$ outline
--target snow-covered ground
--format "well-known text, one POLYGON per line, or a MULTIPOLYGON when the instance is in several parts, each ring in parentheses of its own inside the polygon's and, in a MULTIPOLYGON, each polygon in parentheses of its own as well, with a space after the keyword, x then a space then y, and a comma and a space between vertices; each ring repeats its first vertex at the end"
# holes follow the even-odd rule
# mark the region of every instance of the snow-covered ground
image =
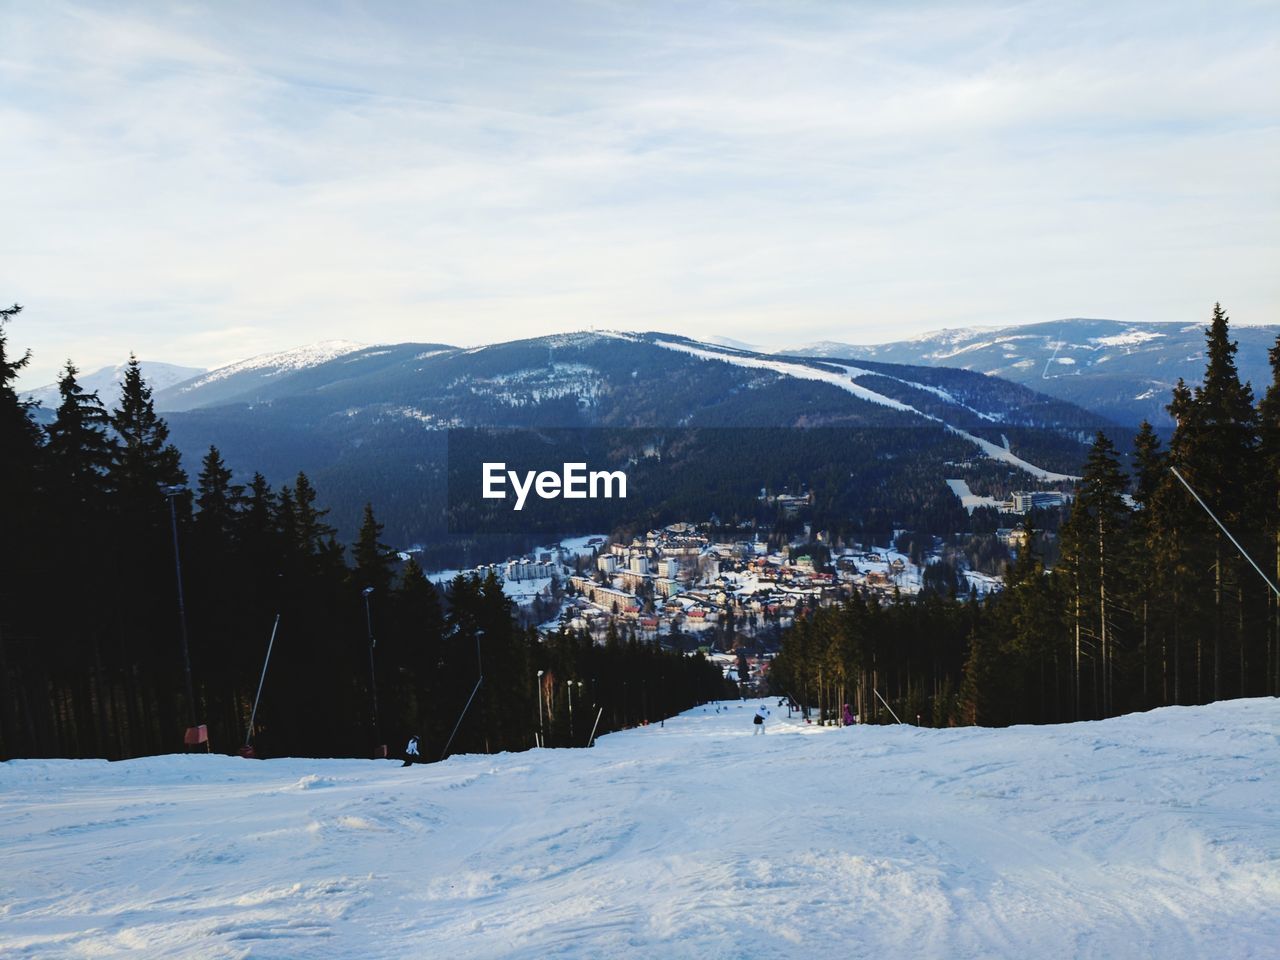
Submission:
POLYGON ((12 761, 0 765, 0 955, 7 957, 642 957, 1220 958, 1277 956, 1280 922, 1280 701, 1262 699, 1157 711, 1104 722, 1007 730, 805 726, 776 709, 766 737, 752 737, 751 705, 701 708, 674 720, 601 738, 595 749, 465 757, 407 769, 385 761, 243 760, 217 756, 171 756, 110 764, 94 761, 12 761))
POLYGON ((997 508, 1002 504, 993 497, 973 494, 967 482, 962 479, 949 479, 945 481, 955 495, 961 502, 963 508, 971 515, 977 507, 990 507, 997 508))
MULTIPOLYGON (((824 367, 814 367, 805 362, 769 359, 719 351, 675 341, 655 340, 657 346, 692 355, 704 360, 726 362, 739 366, 767 370, 784 376, 829 383, 863 400, 900 411, 913 413, 925 419, 942 424, 945 429, 977 446, 986 457, 1009 464, 1045 481, 1073 481, 1081 478, 1048 471, 1018 457, 1009 450, 945 422, 938 417, 856 383, 856 377, 869 375, 869 371, 851 366, 823 361, 824 367), (837 366, 844 373, 830 369, 837 366)), ((926 389, 922 385, 892 377, 886 377, 913 387, 926 389)), ((931 390, 953 400, 944 391, 931 390)), ((977 414, 988 420, 995 419, 987 414, 977 414)))

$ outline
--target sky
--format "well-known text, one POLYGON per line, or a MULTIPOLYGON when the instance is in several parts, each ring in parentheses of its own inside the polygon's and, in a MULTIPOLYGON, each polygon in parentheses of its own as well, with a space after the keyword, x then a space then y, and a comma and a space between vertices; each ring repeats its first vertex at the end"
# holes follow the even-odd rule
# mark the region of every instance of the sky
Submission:
POLYGON ((89 371, 128 355, 202 367, 330 338, 475 344, 584 328, 662 330, 780 347, 825 339, 881 343, 944 327, 1033 322, 1076 316, 1203 323, 1219 299, 1237 323, 1280 323, 1280 7, 1273 3, 1095 3, 547 2, 102 4, 0 0, 0 211, 0 299, 27 308, 9 328, 10 345, 35 352, 22 386, 51 382, 66 359, 89 371))

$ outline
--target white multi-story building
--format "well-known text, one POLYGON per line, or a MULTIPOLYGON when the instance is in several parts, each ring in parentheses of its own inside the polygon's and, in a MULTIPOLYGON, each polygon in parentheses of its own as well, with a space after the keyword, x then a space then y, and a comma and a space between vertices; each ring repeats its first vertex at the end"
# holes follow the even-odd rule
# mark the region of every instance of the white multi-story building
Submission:
POLYGON ((1021 491, 1012 493, 1012 507, 1014 513, 1025 513, 1034 508, 1042 508, 1062 505, 1064 501, 1064 494, 1058 491, 1021 491))

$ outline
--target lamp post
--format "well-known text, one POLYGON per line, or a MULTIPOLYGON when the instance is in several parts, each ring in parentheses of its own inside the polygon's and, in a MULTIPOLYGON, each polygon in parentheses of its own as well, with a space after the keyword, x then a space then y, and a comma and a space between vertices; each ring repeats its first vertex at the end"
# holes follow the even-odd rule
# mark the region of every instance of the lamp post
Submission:
POLYGON ((188 489, 183 484, 165 485, 162 490, 168 501, 170 510, 180 628, 181 647, 183 659, 185 686, 188 709, 189 726, 184 737, 184 744, 192 746, 204 741, 207 750, 207 732, 196 721, 196 709, 189 653, 189 644, 176 517, 175 497, 188 489))
POLYGON ((538 722, 538 729, 539 747, 545 747, 543 699, 542 698, 542 681, 545 671, 541 669, 537 671, 538 722))
POLYGON ((366 617, 370 670, 372 711, 373 726, 377 745, 376 756, 381 757, 386 756, 386 748, 381 741, 374 655, 376 643, 372 628, 370 598, 374 591, 373 586, 367 586, 362 590, 366 611, 366 617))

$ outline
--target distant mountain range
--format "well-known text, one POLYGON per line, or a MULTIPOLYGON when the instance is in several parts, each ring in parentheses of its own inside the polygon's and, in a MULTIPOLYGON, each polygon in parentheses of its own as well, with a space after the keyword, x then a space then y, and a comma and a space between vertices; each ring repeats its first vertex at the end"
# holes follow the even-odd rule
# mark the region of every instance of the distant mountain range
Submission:
MULTIPOLYGON (((96 392, 108 409, 118 405, 121 384, 127 364, 122 363, 114 366, 105 367, 88 374, 78 375, 78 383, 86 392, 96 392)), ((140 362, 143 377, 157 395, 168 388, 204 374, 205 369, 147 360, 140 362)), ((40 403, 39 419, 50 422, 60 402, 59 386, 55 383, 37 388, 24 394, 24 399, 34 400, 40 403)))
POLYGON ((163 411, 177 411, 271 393, 276 382, 287 375, 303 371, 365 348, 364 344, 343 340, 327 340, 295 349, 264 354, 194 375, 155 387, 156 408, 163 411))
MULTIPOLYGON (((1198 384, 1204 373, 1204 324, 1126 323, 1110 320, 1077 318, 1012 327, 944 330, 913 339, 877 345, 863 345, 826 341, 786 350, 789 355, 867 360, 962 368, 1008 379, 1043 393, 1084 407, 1120 424, 1135 425, 1145 418, 1159 427, 1172 424, 1165 408, 1177 379, 1198 384)), ((1237 361, 1241 376, 1260 394, 1272 380, 1267 351, 1276 341, 1280 326, 1234 326, 1231 333, 1239 346, 1237 361)))
MULTIPOLYGON (((365 500, 373 501, 388 523, 388 535, 403 544, 438 532, 448 513, 448 431, 458 427, 526 428, 506 441, 510 457, 558 456, 551 431, 560 428, 618 431, 651 430, 663 466, 650 469, 649 495, 627 508, 649 513, 753 509, 759 489, 811 484, 816 471, 829 473, 832 510, 878 509, 890 525, 893 505, 909 486, 924 484, 929 503, 949 511, 953 498, 942 482, 946 462, 973 461, 995 482, 1016 486, 1058 482, 1079 471, 1086 438, 1104 421, 1088 411, 1004 380, 969 371, 866 361, 852 364, 766 354, 664 334, 583 333, 543 337, 466 349, 431 343, 380 345, 326 344, 253 360, 207 373, 156 394, 190 471, 212 443, 235 469, 260 469, 274 482, 284 482, 303 468, 314 478, 348 532, 365 500)), ((620 434, 601 446, 602 456, 636 457, 620 434)))

